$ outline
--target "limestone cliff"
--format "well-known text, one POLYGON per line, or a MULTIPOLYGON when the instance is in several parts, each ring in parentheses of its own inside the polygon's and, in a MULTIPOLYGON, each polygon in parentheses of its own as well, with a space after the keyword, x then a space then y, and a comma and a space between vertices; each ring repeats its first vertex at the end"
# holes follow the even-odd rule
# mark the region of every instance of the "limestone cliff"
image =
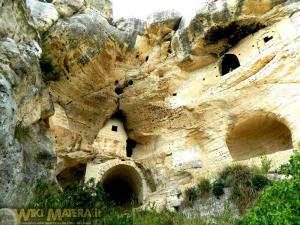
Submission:
MULTIPOLYGON (((56 180, 62 186, 92 177, 103 181, 108 192, 116 185, 130 186, 133 195, 140 203, 155 202, 173 209, 182 203, 182 190, 202 176, 213 176, 221 167, 234 161, 249 163, 255 162, 261 155, 266 155, 279 164, 289 158, 292 149, 299 149, 300 133, 299 71, 300 29, 300 5, 298 1, 265 0, 257 2, 249 0, 208 1, 205 7, 199 10, 188 25, 177 11, 165 11, 151 14, 146 21, 132 18, 113 21, 111 3, 107 1, 84 0, 80 1, 56 0, 50 3, 34 0, 17 3, 13 1, 3 5, 1 20, 1 63, 3 118, 1 136, 1 175, 1 184, 15 194, 16 187, 6 181, 21 181, 26 178, 32 182, 43 177, 56 180), (57 164, 53 154, 53 150, 57 157, 57 164), (12 29, 17 24, 20 29, 12 29)), ((2 193, 6 203, 10 195, 2 193)))
POLYGON ((0 184, 1 188, 0 193, 0 206, 21 206, 29 195, 33 184, 40 179, 47 179, 51 180, 51 175, 54 171, 56 160, 50 139, 45 135, 48 125, 48 119, 54 112, 53 104, 47 87, 42 79, 39 61, 42 51, 39 45, 39 35, 33 26, 32 20, 29 16, 25 3, 21 1, 0 1, 1 7, 0 31, 1 35, 0 48, 0 88, 1 92, 0 105, 1 112, 0 119, 0 144, 1 154, 0 167, 1 175, 0 184))

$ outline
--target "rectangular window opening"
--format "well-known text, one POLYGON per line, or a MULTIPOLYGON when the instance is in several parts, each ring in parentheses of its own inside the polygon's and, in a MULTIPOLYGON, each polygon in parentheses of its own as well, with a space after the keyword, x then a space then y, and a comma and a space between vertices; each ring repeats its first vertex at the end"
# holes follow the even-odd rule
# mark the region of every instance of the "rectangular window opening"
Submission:
POLYGON ((112 125, 112 131, 117 132, 118 130, 118 126, 112 125))

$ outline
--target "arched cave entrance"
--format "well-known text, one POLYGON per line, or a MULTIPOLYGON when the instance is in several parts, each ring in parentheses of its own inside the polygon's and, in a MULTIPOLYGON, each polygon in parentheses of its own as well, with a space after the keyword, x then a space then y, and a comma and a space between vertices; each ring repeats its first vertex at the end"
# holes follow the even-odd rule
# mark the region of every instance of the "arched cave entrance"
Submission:
POLYGON ((113 167, 107 171, 104 175, 102 179, 104 190, 108 195, 110 199, 118 205, 122 207, 130 207, 133 205, 137 205, 142 203, 142 179, 139 173, 134 167, 127 165, 120 164, 113 167))
POLYGON ((233 54, 225 54, 222 60, 221 65, 221 72, 220 70, 221 76, 223 76, 228 73, 232 71, 240 66, 240 64, 239 60, 237 56, 233 54))
POLYGON ((255 116, 238 125, 231 130, 228 135, 226 141, 229 151, 231 155, 234 160, 245 160, 250 158, 273 153, 281 151, 289 150, 293 148, 292 140, 292 136, 290 131, 288 127, 284 124, 276 119, 268 116, 255 116))
POLYGON ((68 168, 67 168, 61 172, 57 175, 57 180, 60 185, 64 188, 68 187, 69 186, 75 186, 84 181, 84 179, 86 168, 86 164, 78 164, 78 165, 68 168))

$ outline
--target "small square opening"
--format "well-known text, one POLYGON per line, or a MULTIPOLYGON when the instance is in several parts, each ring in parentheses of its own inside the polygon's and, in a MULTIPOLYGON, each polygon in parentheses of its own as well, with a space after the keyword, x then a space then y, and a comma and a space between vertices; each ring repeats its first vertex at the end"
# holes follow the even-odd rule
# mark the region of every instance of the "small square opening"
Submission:
POLYGON ((112 131, 117 132, 118 130, 118 126, 112 125, 112 131))

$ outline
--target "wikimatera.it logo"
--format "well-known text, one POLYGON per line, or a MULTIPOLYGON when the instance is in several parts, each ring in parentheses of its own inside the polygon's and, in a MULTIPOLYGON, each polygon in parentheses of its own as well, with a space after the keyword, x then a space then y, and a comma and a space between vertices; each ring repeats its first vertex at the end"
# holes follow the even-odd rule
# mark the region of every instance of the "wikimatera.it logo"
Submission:
POLYGON ((38 209, 12 209, 4 208, 0 210, 0 224, 11 225, 67 225, 67 224, 71 225, 73 220, 77 218, 76 223, 77 224, 84 224, 86 225, 91 224, 87 221, 92 218, 97 218, 101 217, 101 211, 98 209, 38 209))

